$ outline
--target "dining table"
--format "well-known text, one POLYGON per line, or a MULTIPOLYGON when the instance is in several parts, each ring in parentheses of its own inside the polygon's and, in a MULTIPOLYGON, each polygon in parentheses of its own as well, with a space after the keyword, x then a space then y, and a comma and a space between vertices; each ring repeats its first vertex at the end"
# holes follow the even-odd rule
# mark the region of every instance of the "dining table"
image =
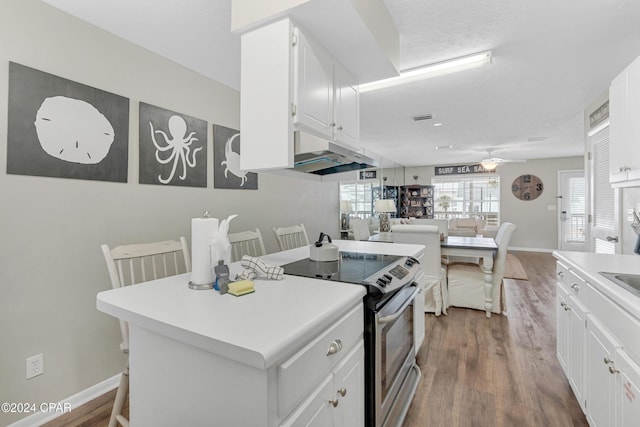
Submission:
MULTIPOLYGON (((494 239, 489 237, 484 237, 479 236, 445 236, 441 240, 440 248, 442 256, 471 257, 480 259, 479 266, 484 274, 485 305, 484 305, 487 317, 491 317, 493 306, 492 291, 493 293, 493 273, 494 259, 497 253, 498 247, 494 239)), ((369 241, 393 243, 393 232, 380 232, 369 237, 369 241)))

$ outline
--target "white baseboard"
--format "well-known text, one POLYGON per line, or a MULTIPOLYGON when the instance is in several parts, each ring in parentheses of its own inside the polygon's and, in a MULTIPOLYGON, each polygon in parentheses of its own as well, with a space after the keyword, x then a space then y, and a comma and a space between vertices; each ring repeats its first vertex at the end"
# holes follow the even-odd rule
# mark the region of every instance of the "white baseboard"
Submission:
POLYGON ((540 248, 536 248, 518 247, 509 247, 508 250, 511 251, 520 251, 535 252, 539 252, 552 253, 552 252, 557 249, 540 248))
MULTIPOLYGON (((114 376, 94 385, 59 402, 62 405, 70 405, 71 411, 111 390, 117 388, 119 384, 121 373, 114 376)), ((37 412, 10 425, 7 427, 37 427, 58 417, 65 414, 63 412, 37 412)))

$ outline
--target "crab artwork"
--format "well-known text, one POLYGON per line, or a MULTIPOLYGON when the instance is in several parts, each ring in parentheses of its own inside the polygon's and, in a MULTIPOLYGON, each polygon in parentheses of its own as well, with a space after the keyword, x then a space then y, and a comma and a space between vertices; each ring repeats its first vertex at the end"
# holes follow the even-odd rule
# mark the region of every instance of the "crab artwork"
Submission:
POLYGON ((240 155, 232 150, 232 144, 235 140, 239 138, 240 133, 236 133, 228 138, 225 144, 225 160, 221 162, 221 166, 225 166, 224 176, 228 179, 228 172, 242 180, 240 186, 244 186, 247 179, 247 171, 241 170, 240 167, 240 155))
POLYGON ((187 136, 187 124, 183 118, 177 115, 172 115, 168 121, 168 126, 170 137, 161 130, 154 130, 152 122, 149 121, 152 142, 156 148, 155 158, 161 164, 167 164, 173 160, 172 168, 168 177, 163 179, 161 174, 158 175, 158 181, 163 184, 169 183, 174 177, 177 170, 178 164, 181 164, 182 172, 179 176, 179 180, 185 180, 187 173, 187 166, 193 169, 196 165, 196 155, 203 147, 196 148, 192 151, 191 145, 199 139, 195 137, 196 132, 190 132, 187 136), (164 139, 164 145, 161 145, 156 139, 156 134, 161 135, 164 139), (169 152, 168 157, 164 158, 160 154, 169 152))

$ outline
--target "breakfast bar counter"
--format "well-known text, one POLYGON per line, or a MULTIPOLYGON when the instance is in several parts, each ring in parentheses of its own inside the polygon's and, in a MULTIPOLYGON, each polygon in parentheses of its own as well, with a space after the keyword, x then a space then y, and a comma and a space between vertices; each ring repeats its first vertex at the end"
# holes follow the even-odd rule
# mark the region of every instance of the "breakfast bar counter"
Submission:
MULTIPOLYGON (((302 388, 299 396, 291 396, 294 385, 288 391, 279 389, 292 372, 300 372, 300 377, 292 379, 295 384, 305 384, 305 378, 322 368, 327 376, 332 366, 338 366, 345 361, 325 366, 327 357, 324 340, 331 343, 332 333, 342 338, 337 343, 345 348, 340 357, 351 355, 355 361, 362 359, 362 300, 366 288, 343 283, 285 275, 281 281, 256 278, 254 293, 238 297, 209 290, 193 290, 188 287, 190 273, 98 293, 97 309, 128 322, 130 334, 130 419, 133 425, 143 426, 150 425, 275 425, 293 417, 302 416, 294 409, 294 404, 304 407, 303 396, 310 391, 302 388), (316 342, 323 346, 322 359, 307 358, 303 350, 308 347, 313 348, 316 342), (300 362, 306 365, 298 371, 300 362)), ((386 244, 366 242, 336 241, 341 251, 376 253, 383 251, 401 256, 414 254, 421 248, 416 245, 386 244)), ((310 248, 303 247, 262 257, 263 262, 280 265, 307 257, 310 248)), ((230 264, 231 278, 242 270, 240 262, 230 264)))

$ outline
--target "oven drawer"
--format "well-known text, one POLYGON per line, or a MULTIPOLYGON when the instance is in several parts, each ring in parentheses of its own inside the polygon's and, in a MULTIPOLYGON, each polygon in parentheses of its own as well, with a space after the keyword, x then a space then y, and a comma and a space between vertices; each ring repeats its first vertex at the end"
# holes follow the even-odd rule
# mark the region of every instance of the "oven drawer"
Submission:
POLYGON ((341 360, 363 335, 363 308, 360 304, 343 317, 333 326, 299 351, 286 361, 279 365, 277 369, 277 381, 279 414, 284 417, 300 399, 304 397, 311 388, 321 379, 328 375, 333 366, 341 360))

